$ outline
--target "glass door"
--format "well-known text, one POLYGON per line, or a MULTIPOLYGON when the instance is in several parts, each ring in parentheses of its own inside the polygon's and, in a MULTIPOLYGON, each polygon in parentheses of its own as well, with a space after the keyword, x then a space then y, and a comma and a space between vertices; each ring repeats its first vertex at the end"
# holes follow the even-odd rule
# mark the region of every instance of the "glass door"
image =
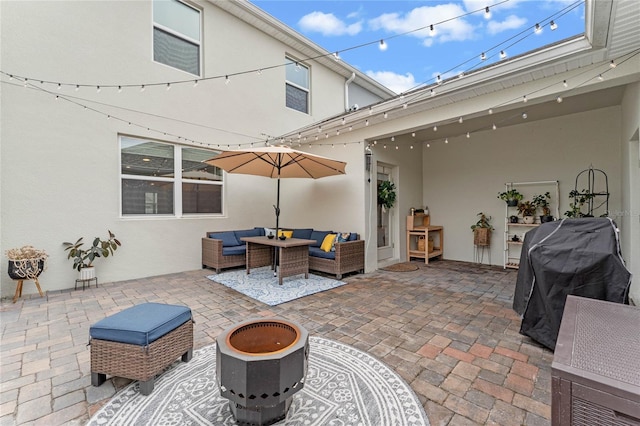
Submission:
MULTIPOLYGON (((389 209, 384 208, 381 204, 377 203, 377 236, 378 258, 378 262, 388 259, 393 258, 393 241, 392 212, 393 208, 389 209)), ((384 181, 390 181, 392 169, 388 166, 379 163, 377 167, 377 185, 384 181)))

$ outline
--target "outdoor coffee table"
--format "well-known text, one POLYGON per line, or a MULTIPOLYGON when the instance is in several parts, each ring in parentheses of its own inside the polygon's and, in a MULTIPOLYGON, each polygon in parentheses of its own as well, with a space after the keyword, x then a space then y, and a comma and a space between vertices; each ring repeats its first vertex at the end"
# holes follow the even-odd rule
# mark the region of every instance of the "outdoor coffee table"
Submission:
POLYGON ((281 240, 277 238, 270 239, 265 236, 257 237, 244 237, 240 239, 247 243, 246 256, 247 275, 255 265, 262 266, 259 258, 260 254, 264 252, 264 246, 270 246, 278 250, 277 263, 274 260, 273 267, 277 272, 278 276, 278 282, 281 286, 283 278, 304 273, 306 278, 308 278, 309 264, 308 255, 309 249, 309 245, 315 243, 315 240, 292 238, 281 240))

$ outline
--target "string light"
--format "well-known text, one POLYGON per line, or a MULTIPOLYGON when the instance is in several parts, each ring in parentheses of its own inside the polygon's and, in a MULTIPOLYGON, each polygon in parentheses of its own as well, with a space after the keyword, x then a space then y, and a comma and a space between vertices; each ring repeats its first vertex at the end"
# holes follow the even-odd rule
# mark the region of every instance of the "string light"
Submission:
POLYGON ((193 88, 194 86, 194 88, 198 86, 198 82, 199 83, 197 79, 195 80, 194 81, 193 88))
POLYGON ((166 89, 168 92, 171 88, 171 84, 169 83, 167 83, 166 88, 166 89))
POLYGON ((566 80, 563 80, 563 85, 565 88, 568 87, 568 84, 566 80))
POLYGON ((541 34, 542 32, 542 28, 539 23, 537 23, 535 24, 534 33, 537 34, 541 34))
POLYGON ((79 91, 80 87, 77 83, 75 89, 76 92, 79 91))
POLYGON ((384 40, 381 39, 379 45, 379 50, 384 51, 386 51, 388 46, 387 45, 384 40))
POLYGON ((144 84, 142 85, 141 86, 140 92, 144 92, 145 90, 145 86, 144 84))
POLYGON ((121 93, 122 91, 122 87, 120 86, 118 86, 118 93, 121 93))
POLYGON ((99 86, 97 86, 97 91, 96 89, 97 93, 99 93, 101 92, 101 87, 99 86))
POLYGON ((489 6, 486 6, 485 9, 485 13, 484 15, 486 19, 490 19, 491 18, 491 14, 489 6))
POLYGON ((434 125, 433 127, 433 131, 436 132, 438 129, 437 125, 434 125))
POLYGON ((615 68, 617 66, 614 60, 611 60, 610 64, 610 68, 615 68))
POLYGON ((462 116, 460 116, 458 120, 458 121, 461 125, 463 122, 464 121, 462 116))
POLYGON ((522 100, 524 104, 525 103, 529 100, 528 99, 526 95, 524 95, 522 100))
POLYGON ((415 132, 412 132, 411 136, 414 137, 416 136, 415 132))
POLYGON ((384 112, 383 116, 385 119, 388 118, 388 113, 386 112, 384 112))
POLYGON ((525 111, 523 114, 522 112, 522 117, 523 119, 527 119, 528 117, 527 113, 525 111))
POLYGON ((559 26, 555 23, 556 22, 552 20, 550 23, 550 29, 553 31, 557 29, 558 27, 559 26))
POLYGON ((603 74, 599 74, 597 78, 599 81, 603 81, 604 79, 602 75, 603 74))
POLYGON ((226 76, 225 77, 225 83, 227 86, 230 82, 230 79, 228 75, 226 76))
POLYGON ((495 130, 497 129, 497 127, 495 123, 492 125, 492 129, 495 130))
POLYGON ((480 56, 480 58, 483 62, 484 61, 488 58, 487 57, 485 53, 486 52, 482 52, 480 56))
POLYGON ((466 134, 466 138, 468 138, 469 140, 470 136, 470 132, 467 132, 466 134))
POLYGON ((504 59, 508 56, 507 55, 506 51, 502 50, 500 52, 500 59, 504 59))
POLYGON ((448 144, 449 143, 448 138, 445 138, 445 144, 448 144))
POLYGON ((432 37, 436 35, 436 32, 433 24, 431 24, 430 27, 430 36, 432 36, 432 37))
POLYGON ((558 103, 562 103, 563 102, 563 98, 560 96, 559 95, 556 99, 557 104, 558 103))
POLYGON ((434 89, 431 89, 430 92, 431 97, 435 96, 436 93, 434 89))

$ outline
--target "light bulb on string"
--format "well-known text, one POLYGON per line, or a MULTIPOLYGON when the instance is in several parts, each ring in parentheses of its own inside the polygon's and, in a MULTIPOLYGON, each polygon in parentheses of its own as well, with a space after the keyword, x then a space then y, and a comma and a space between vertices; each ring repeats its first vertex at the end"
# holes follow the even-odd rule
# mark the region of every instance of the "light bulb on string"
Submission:
POLYGON ((140 92, 144 92, 145 90, 145 85, 141 85, 141 87, 140 92))
POLYGON ((230 82, 230 79, 228 75, 226 76, 225 77, 225 83, 227 86, 230 82))
POLYGON ((379 46, 379 50, 384 51, 386 51, 388 47, 384 40, 380 40, 379 46))
POLYGON ((168 92, 171 88, 171 84, 169 83, 167 83, 166 88, 166 89, 168 92))
POLYGON ((491 12, 489 6, 486 6, 484 15, 485 19, 490 19, 491 17, 491 12))
POLYGON ((559 95, 556 99, 557 104, 558 103, 562 103, 563 102, 563 98, 560 96, 559 95))
POLYGON ((552 20, 550 23, 550 29, 553 31, 557 29, 558 27, 559 26, 555 23, 556 22, 552 20))
POLYGON ((118 93, 121 93, 122 91, 122 87, 120 86, 118 86, 118 93))
POLYGON ((568 84, 566 80, 563 80, 563 85, 565 88, 568 87, 568 84))
POLYGON ((487 57, 485 53, 486 52, 482 52, 480 56, 480 59, 483 61, 487 59, 487 57))
POLYGON ((97 93, 99 93, 101 92, 101 87, 99 86, 97 86, 97 91, 96 89, 97 93))
POLYGON ((385 119, 388 118, 388 113, 386 112, 384 112, 383 116, 385 119))
POLYGON ((427 148, 430 148, 430 144, 428 142, 426 145, 427 148))
POLYGON ((438 129, 437 125, 434 125, 433 127, 433 131, 436 132, 438 129))
POLYGON ((410 148, 411 150, 415 148, 414 147, 413 145, 410 145, 410 148))
POLYGON ((614 60, 611 60, 610 63, 610 68, 615 68, 617 65, 614 60))
POLYGON ((438 74, 436 78, 437 83, 438 85, 442 84, 442 79, 440 74, 438 74))
POLYGON ((528 117, 527 113, 525 111, 523 114, 522 112, 522 117, 523 119, 527 119, 528 117))
POLYGON ((524 95, 522 101, 523 99, 524 104, 525 103, 529 100, 528 99, 526 95, 524 95))
POLYGON ((415 132, 412 132, 411 136, 414 137, 416 136, 415 132))
POLYGON ((77 83, 75 89, 76 92, 79 91, 80 87, 77 83))
POLYGON ((467 132, 466 134, 466 138, 468 138, 469 139, 471 135, 470 136, 470 132, 467 132))
POLYGON ((431 89, 430 92, 431 97, 435 96, 436 93, 434 89, 431 89))
POLYGON ((500 52, 500 59, 504 59, 508 56, 507 55, 506 51, 502 50, 500 52))
POLYGON ((59 82, 57 85, 57 89, 60 90, 61 89, 61 85, 59 82))
POLYGON ((604 79, 602 75, 603 74, 599 74, 597 78, 599 81, 603 81, 604 79))
POLYGON ((194 81, 193 87, 197 87, 199 82, 198 81, 197 79, 195 80, 194 81))
POLYGON ((537 23, 535 24, 534 33, 537 34, 541 34, 542 32, 542 28, 539 23, 537 23))
POLYGON ((433 24, 431 24, 430 27, 430 36, 432 36, 432 37, 436 35, 436 31, 433 24))
POLYGON ((444 140, 445 144, 448 144, 449 143, 448 138, 445 138, 445 142, 444 140))
POLYGON ((366 120, 365 122, 365 126, 369 126, 369 120, 366 120))
POLYGON ((488 112, 490 115, 493 114, 493 109, 489 109, 488 112))
POLYGON ((464 121, 462 116, 460 116, 458 120, 458 121, 461 125, 463 122, 464 121))
POLYGON ((495 123, 492 125, 492 129, 495 130, 497 129, 497 127, 495 123))

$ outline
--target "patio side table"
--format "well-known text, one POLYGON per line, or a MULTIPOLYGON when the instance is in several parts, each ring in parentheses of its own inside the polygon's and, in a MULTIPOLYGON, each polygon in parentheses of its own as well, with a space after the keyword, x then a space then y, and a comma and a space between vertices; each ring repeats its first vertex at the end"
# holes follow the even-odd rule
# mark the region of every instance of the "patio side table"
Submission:
POLYGON ((640 334, 637 329, 640 324, 640 308, 626 305, 569 295, 566 302, 552 365, 552 425, 640 425, 640 334))
POLYGON ((74 290, 77 289, 77 286, 80 281, 82 284, 82 290, 84 291, 85 290, 85 286, 86 284, 89 289, 92 282, 95 282, 96 288, 98 287, 98 281, 97 277, 92 277, 94 278, 82 279, 76 279, 75 282, 74 290))

